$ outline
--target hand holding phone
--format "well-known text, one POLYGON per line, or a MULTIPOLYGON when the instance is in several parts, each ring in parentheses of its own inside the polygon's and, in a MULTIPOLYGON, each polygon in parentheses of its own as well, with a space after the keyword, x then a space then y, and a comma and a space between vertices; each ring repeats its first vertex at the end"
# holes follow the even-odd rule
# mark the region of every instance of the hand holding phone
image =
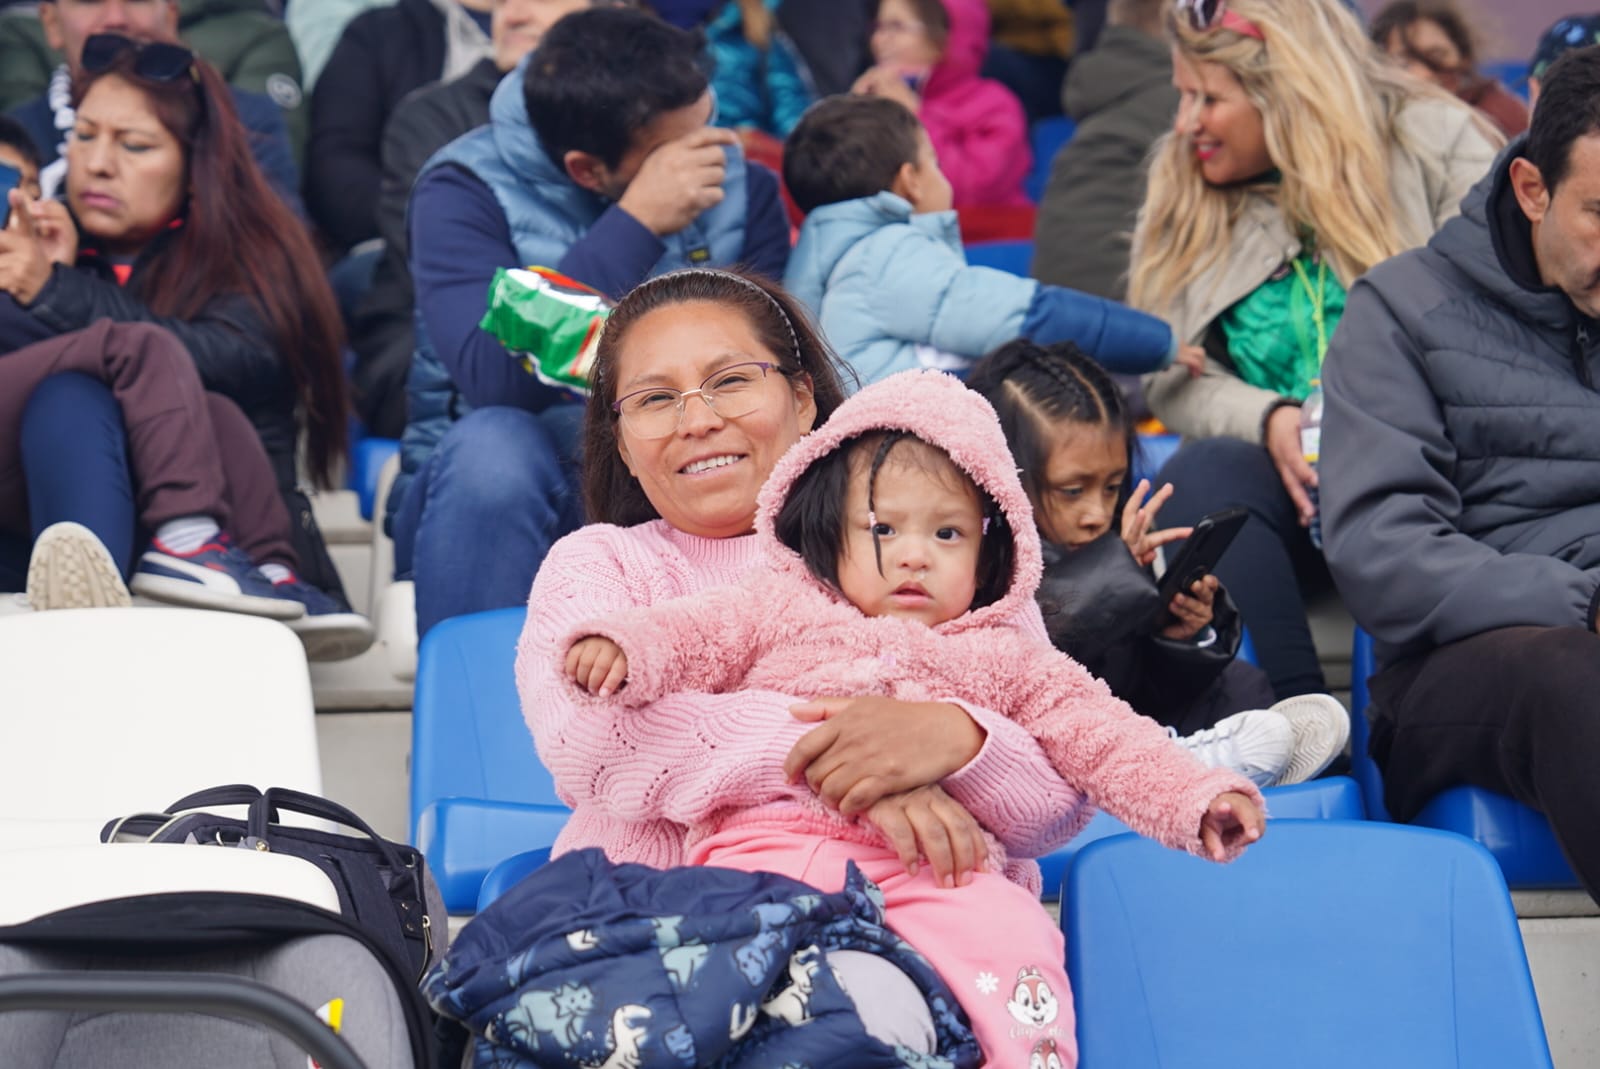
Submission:
POLYGON ((1223 554, 1242 528, 1248 517, 1247 509, 1235 507, 1207 515, 1197 523, 1174 561, 1167 567, 1158 587, 1160 598, 1160 618, 1165 621, 1170 615, 1169 604, 1178 593, 1189 591, 1194 583, 1212 573, 1223 554))

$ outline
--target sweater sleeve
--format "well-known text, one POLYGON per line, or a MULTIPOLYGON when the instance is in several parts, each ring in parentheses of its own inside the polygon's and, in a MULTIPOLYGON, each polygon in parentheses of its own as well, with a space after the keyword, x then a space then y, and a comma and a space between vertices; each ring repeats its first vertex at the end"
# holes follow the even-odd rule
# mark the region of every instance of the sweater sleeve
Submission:
POLYGON ((1061 287, 1040 285, 1028 307, 1021 333, 1041 345, 1069 341, 1078 345, 1110 372, 1122 374, 1143 374, 1171 365, 1177 351, 1177 339, 1167 323, 1113 301, 1061 287))
POLYGON ((1037 738, 1058 773, 1095 803, 1139 832, 1168 846, 1206 857, 1200 834, 1202 818, 1212 800, 1224 792, 1237 791, 1266 809, 1259 788, 1236 772, 1207 768, 1179 746, 1155 722, 1137 714, 1080 665, 1047 646, 1012 645, 993 665, 992 678, 1014 687, 1015 718, 1037 738))
POLYGON ((794 696, 750 690, 723 695, 677 694, 638 707, 577 702, 555 659, 556 648, 582 621, 649 603, 649 582, 630 578, 602 529, 588 528, 570 535, 553 546, 536 578, 530 598, 528 620, 519 643, 516 673, 522 705, 540 755, 567 804, 599 807, 612 816, 632 821, 664 819, 688 826, 721 809, 746 807, 783 794, 783 763, 793 744, 812 727, 788 715, 794 696))

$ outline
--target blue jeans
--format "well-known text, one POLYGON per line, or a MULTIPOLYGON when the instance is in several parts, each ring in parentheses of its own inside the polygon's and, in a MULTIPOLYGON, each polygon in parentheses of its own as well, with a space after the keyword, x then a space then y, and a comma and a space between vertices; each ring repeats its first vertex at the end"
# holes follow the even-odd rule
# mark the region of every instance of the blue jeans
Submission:
POLYGON ((20 429, 20 459, 27 491, 28 521, 26 528, 10 516, 0 529, 0 590, 24 590, 28 560, 34 537, 55 522, 74 521, 90 529, 106 546, 124 577, 129 574, 134 550, 136 515, 133 484, 127 458, 127 437, 121 409, 108 386, 82 373, 65 373, 48 377, 35 388, 23 411, 20 429))
POLYGON ((1171 481, 1175 491, 1160 513, 1161 527, 1191 526, 1207 513, 1234 506, 1247 507, 1250 517, 1216 567, 1216 574, 1231 595, 1252 638, 1261 668, 1266 672, 1278 698, 1327 690, 1308 622, 1302 594, 1331 588, 1331 579, 1321 554, 1312 544, 1265 448, 1232 437, 1187 441, 1161 471, 1155 485, 1171 481))
POLYGON ((553 542, 582 522, 576 474, 583 406, 569 403, 539 413, 499 406, 474 410, 452 426, 413 478, 392 520, 397 577, 415 579, 418 638, 443 619, 474 612, 525 604, 536 572, 553 542))

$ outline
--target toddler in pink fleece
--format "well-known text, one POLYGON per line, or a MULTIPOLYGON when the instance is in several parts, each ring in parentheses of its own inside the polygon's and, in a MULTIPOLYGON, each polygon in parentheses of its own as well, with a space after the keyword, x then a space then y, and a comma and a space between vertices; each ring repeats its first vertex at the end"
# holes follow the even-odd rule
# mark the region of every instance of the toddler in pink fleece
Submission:
POLYGON ((559 647, 564 673, 590 700, 645 707, 671 694, 759 689, 808 696, 877 693, 912 702, 950 694, 1008 715, 1040 741, 1039 779, 986 784, 990 859, 1006 873, 980 871, 958 889, 945 888, 869 825, 829 811, 801 784, 774 783, 713 813, 688 835, 690 863, 777 872, 831 889, 842 883, 845 860, 853 860, 884 890, 890 926, 928 957, 958 994, 993 1065, 1026 1065, 1033 1053, 1053 1050, 1068 1067, 1076 1061, 1073 1022, 1059 931, 1037 902, 1038 867, 1005 859, 1005 847, 1031 858, 1074 836, 1097 804, 1164 843, 1223 861, 1261 834, 1260 792, 1237 773, 1206 769, 1075 663, 1017 624, 1040 578, 1040 548, 1030 509, 997 420, 986 400, 943 373, 914 371, 890 377, 856 395, 780 460, 762 491, 755 525, 768 565, 735 584, 577 624, 559 647))

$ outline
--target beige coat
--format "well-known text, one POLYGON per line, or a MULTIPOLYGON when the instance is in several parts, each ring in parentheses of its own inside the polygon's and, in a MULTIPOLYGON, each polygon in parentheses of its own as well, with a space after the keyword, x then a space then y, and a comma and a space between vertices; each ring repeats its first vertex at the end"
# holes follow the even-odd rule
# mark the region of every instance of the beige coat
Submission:
MULTIPOLYGON (((1412 247, 1424 244, 1443 223, 1456 214, 1462 197, 1489 169, 1497 150, 1495 139, 1468 109, 1445 100, 1419 99, 1402 108, 1396 120, 1396 138, 1390 149, 1391 193, 1403 236, 1412 247)), ((1177 297, 1169 308, 1156 311, 1184 342, 1199 344, 1216 317, 1269 279, 1274 272, 1300 252, 1300 244, 1273 199, 1259 194, 1246 202, 1226 254, 1177 297)), ((1259 443, 1267 410, 1282 400, 1278 394, 1248 384, 1222 364, 1208 358, 1204 374, 1194 379, 1178 364, 1144 378, 1146 396, 1154 414, 1172 431, 1195 438, 1226 436, 1259 443)))

